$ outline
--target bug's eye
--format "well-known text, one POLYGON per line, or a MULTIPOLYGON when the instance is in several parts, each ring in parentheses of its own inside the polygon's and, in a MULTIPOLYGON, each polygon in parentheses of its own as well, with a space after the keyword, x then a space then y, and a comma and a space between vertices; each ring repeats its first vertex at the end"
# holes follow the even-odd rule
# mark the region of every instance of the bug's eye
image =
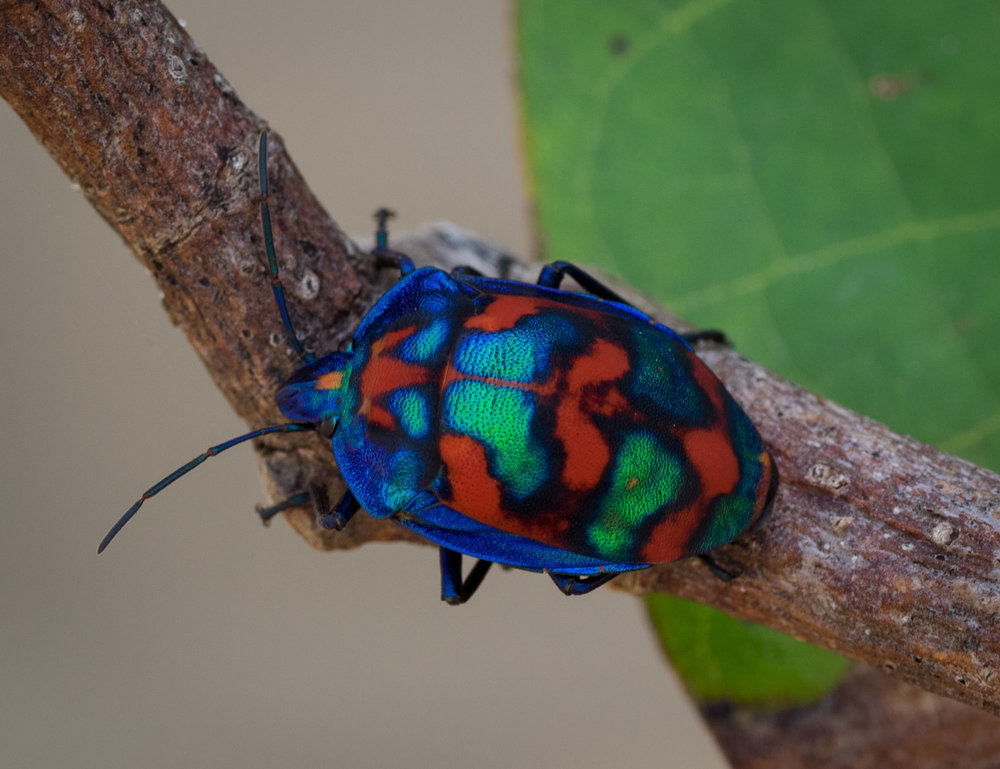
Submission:
POLYGON ((323 438, 328 440, 331 439, 336 428, 337 422, 333 417, 327 416, 321 420, 318 427, 318 431, 323 438))

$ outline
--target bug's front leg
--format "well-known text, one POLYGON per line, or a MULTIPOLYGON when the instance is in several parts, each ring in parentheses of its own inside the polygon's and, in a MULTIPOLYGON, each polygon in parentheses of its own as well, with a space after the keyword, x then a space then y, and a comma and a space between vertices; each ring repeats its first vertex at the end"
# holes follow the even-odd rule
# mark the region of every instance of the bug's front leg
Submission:
POLYGON ((462 573, 462 554, 444 547, 440 547, 440 560, 442 584, 441 591, 441 599, 451 605, 459 605, 467 601, 477 590, 492 565, 491 561, 479 559, 463 582, 462 573))
POLYGON ((377 210, 373 215, 376 221, 375 246, 372 253, 376 260, 376 264, 383 266, 391 266, 399 269, 401 276, 407 275, 414 271, 415 267, 412 261, 408 256, 390 248, 388 242, 388 232, 387 221, 395 216, 395 212, 383 207, 377 210))
POLYGON ((300 493, 269 507, 256 506, 256 511, 266 525, 279 513, 289 508, 299 506, 311 501, 315 510, 317 521, 323 529, 341 531, 360 508, 360 504, 351 492, 347 491, 335 506, 330 507, 329 498, 325 487, 319 484, 310 484, 309 491, 300 493))
POLYGON ((255 506, 255 510, 265 525, 269 525, 272 519, 280 513, 287 509, 303 505, 310 501, 311 496, 309 492, 302 492, 286 499, 279 503, 266 507, 259 504, 255 506))

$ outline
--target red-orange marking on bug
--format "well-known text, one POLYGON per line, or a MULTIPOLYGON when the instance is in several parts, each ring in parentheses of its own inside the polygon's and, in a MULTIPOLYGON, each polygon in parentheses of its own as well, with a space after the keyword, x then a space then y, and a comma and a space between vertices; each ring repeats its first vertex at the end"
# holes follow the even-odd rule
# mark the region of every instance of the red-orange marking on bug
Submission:
POLYGON ((501 511, 501 495, 499 484, 490 474, 485 449, 479 442, 467 435, 444 434, 440 437, 439 448, 441 459, 448 471, 447 475, 452 494, 449 504, 474 520, 499 528, 504 517, 501 511))
POLYGON ((314 390, 339 390, 341 386, 344 372, 340 371, 333 371, 320 375, 315 381, 314 390))
POLYGON ((777 471, 773 458, 767 451, 763 451, 759 456, 759 460, 762 465, 762 473, 761 478, 755 489, 755 493, 757 502, 751 522, 756 522, 761 516, 765 509, 770 498, 768 493, 773 482, 774 475, 777 471))
POLYGON ((611 452, 604 437, 590 418, 593 413, 610 414, 628 405, 616 388, 597 388, 603 384, 613 382, 629 369, 628 356, 621 347, 605 339, 598 339, 588 353, 576 358, 566 376, 567 392, 563 393, 556 408, 556 423, 553 436, 561 442, 566 456, 561 479, 567 487, 576 491, 589 491, 598 484, 611 459, 611 452))
POLYGON ((718 417, 708 427, 684 431, 680 436, 685 454, 692 467, 700 485, 699 494, 689 505, 673 514, 654 528, 642 552, 642 559, 655 564, 675 560, 687 554, 690 541, 702 522, 710 504, 717 496, 732 493, 739 482, 739 463, 727 433, 723 405, 722 385, 706 366, 696 359, 691 371, 699 386, 709 397, 718 417))
POLYGON ((425 367, 400 360, 392 355, 392 351, 396 344, 408 337, 416 330, 415 326, 408 327, 388 332, 370 345, 371 355, 362 372, 359 389, 365 396, 358 411, 369 423, 389 429, 396 427, 393 415, 378 402, 382 396, 393 391, 429 381, 431 377, 430 371, 425 367))
POLYGON ((565 312, 565 305, 551 300, 536 297, 513 295, 500 295, 491 302, 483 312, 468 319, 464 324, 466 328, 492 332, 513 329, 521 318, 539 313, 547 309, 554 309, 565 312))

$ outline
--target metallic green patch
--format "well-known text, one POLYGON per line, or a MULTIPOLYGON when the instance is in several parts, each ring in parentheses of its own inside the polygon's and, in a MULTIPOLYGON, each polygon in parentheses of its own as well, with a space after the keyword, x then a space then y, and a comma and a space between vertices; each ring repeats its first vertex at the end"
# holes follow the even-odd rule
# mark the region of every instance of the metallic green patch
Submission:
POLYGON ((548 477, 548 461, 544 446, 531 434, 531 422, 535 412, 535 396, 518 389, 474 381, 460 381, 452 384, 446 390, 443 401, 444 423, 447 428, 474 438, 485 446, 490 472, 499 481, 515 496, 522 498, 538 490, 548 477))
POLYGON ((695 550, 699 552, 705 552, 735 539, 746 527, 752 516, 755 502, 754 497, 745 497, 735 494, 731 494, 718 497, 710 507, 706 516, 709 525, 695 550))
POLYGON ((612 560, 624 560, 628 558, 639 529, 648 518, 677 498, 683 479, 683 460, 663 447, 652 434, 645 432, 633 432, 626 437, 616 457, 611 485, 602 502, 598 517, 588 528, 588 540, 600 556, 612 560))
POLYGON ((569 321, 557 314, 545 313, 521 318, 514 329, 490 332, 471 332, 462 338, 454 353, 454 365, 457 370, 468 375, 523 383, 544 381, 549 374, 551 357, 554 351, 576 340, 577 332, 569 321))
POLYGON ((403 510, 413 497, 415 487, 419 489, 419 482, 423 468, 423 464, 418 454, 412 450, 404 449, 398 449, 390 455, 388 478, 389 482, 383 485, 381 489, 384 503, 391 510, 403 510))
POLYGON ((478 332, 465 336, 455 350, 454 359, 456 369, 465 374, 487 378, 497 378, 518 382, 529 382, 534 380, 538 371, 547 361, 536 357, 530 343, 530 338, 521 333, 505 332, 488 333, 478 332))
POLYGON ((400 344, 400 357, 407 362, 418 363, 431 361, 442 349, 448 340, 451 326, 447 318, 438 318, 425 328, 413 334, 400 344))
POLYGON ((424 395, 412 389, 396 390, 391 397, 390 406, 400 426, 411 438, 420 439, 426 438, 430 433, 431 422, 430 407, 424 395))

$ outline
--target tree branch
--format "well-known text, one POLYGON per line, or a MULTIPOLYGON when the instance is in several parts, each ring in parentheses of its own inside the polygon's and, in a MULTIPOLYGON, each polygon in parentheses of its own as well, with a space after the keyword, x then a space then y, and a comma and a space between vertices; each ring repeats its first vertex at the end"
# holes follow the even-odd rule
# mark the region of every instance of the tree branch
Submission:
MULTIPOLYGON (((703 356, 747 410, 776 456, 783 480, 771 515, 759 530, 716 552, 717 561, 740 578, 721 584, 697 561, 672 564, 617 578, 617 586, 639 595, 659 589, 702 601, 882 668, 911 683, 1000 713, 1000 478, 797 388, 728 350, 703 350, 703 356)), ((256 142, 262 125, 169 13, 157 2, 21 2, 0 6, 0 92, 152 274, 163 292, 166 312, 184 331, 234 409, 255 427, 281 421, 271 394, 298 363, 285 341, 275 312, 259 235, 256 142)), ((309 350, 328 351, 344 341, 385 284, 312 196, 274 133, 269 171, 274 225, 293 319, 309 350)), ((332 499, 344 488, 321 441, 272 440, 262 448, 276 499, 287 497, 312 480, 329 485, 332 499)), ((287 517, 312 545, 324 548, 350 547, 372 539, 411 539, 401 526, 360 515, 342 534, 319 531, 309 510, 295 509, 287 517)), ((420 250, 503 259, 496 251, 447 229, 404 246, 420 250)))
POLYGON ((758 713, 739 708, 718 707, 703 709, 703 714, 734 769, 936 769, 961 766, 965 769, 992 769, 1000 752, 1000 722, 989 713, 914 688, 868 667, 859 666, 827 698, 815 705, 758 713))

